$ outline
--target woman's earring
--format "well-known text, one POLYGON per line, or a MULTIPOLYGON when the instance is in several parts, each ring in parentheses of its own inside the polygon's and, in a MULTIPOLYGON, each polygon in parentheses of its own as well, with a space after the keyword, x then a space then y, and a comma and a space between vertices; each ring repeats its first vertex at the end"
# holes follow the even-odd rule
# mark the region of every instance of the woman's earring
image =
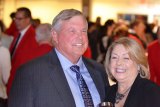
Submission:
POLYGON ((137 69, 140 74, 140 66, 138 64, 137 69))

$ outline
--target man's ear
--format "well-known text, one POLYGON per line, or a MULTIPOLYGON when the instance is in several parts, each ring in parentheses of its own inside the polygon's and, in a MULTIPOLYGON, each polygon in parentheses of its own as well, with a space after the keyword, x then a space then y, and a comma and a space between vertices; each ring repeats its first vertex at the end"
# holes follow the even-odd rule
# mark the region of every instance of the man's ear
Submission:
POLYGON ((55 42, 57 45, 58 41, 58 36, 57 32, 53 29, 52 28, 51 33, 54 43, 55 42))

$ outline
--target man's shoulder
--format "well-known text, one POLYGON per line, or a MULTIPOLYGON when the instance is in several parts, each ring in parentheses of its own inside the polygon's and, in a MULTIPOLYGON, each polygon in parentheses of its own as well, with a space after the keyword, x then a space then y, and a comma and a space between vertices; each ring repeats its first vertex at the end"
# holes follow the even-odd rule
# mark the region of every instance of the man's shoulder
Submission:
POLYGON ((85 64, 91 66, 89 67, 98 68, 104 68, 104 66, 100 63, 99 63, 96 61, 92 59, 86 58, 83 57, 83 60, 85 64))
POLYGON ((21 68, 26 69, 38 68, 42 68, 48 64, 49 64, 51 55, 51 52, 48 53, 44 55, 34 59, 28 62, 21 66, 21 68))
POLYGON ((27 35, 27 37, 34 38, 35 38, 36 33, 35 35, 35 30, 31 25, 27 30, 24 35, 27 35))
POLYGON ((148 55, 149 53, 151 57, 151 54, 154 54, 155 57, 155 54, 159 54, 160 50, 159 52, 160 46, 160 45, 158 41, 159 40, 156 40, 154 41, 149 44, 147 50, 148 48, 148 55))
POLYGON ((83 61, 87 63, 94 64, 99 64, 99 63, 92 59, 84 57, 82 57, 83 61))

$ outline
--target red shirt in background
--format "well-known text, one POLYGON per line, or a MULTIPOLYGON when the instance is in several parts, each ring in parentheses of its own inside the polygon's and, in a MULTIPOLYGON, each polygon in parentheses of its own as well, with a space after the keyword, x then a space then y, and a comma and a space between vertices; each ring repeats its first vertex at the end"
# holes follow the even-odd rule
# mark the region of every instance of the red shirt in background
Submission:
POLYGON ((84 54, 82 55, 87 58, 92 58, 92 55, 90 47, 88 45, 88 47, 84 54))
POLYGON ((160 44, 158 40, 156 40, 154 41, 148 45, 148 60, 150 69, 151 79, 153 81, 159 85, 160 85, 160 44))

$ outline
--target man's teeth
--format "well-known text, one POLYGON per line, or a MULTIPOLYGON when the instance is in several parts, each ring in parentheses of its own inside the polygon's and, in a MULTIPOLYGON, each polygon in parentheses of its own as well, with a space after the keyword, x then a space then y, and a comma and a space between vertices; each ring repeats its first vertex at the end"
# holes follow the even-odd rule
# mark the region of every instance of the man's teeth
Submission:
POLYGON ((83 44, 74 44, 77 46, 81 46, 83 44))

